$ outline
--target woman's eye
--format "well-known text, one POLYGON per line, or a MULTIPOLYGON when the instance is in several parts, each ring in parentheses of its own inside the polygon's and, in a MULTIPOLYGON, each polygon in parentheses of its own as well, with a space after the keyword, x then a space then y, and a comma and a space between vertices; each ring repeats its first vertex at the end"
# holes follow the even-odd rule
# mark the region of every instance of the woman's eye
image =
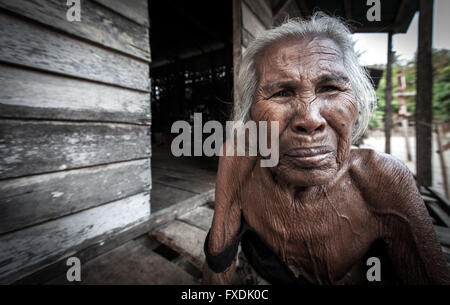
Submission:
POLYGON ((329 86, 325 86, 321 87, 319 91, 322 92, 328 92, 339 91, 341 90, 337 87, 332 85, 327 85, 329 86))
POLYGON ((279 91, 272 96, 273 97, 287 97, 289 95, 289 91, 287 90, 283 90, 279 91))

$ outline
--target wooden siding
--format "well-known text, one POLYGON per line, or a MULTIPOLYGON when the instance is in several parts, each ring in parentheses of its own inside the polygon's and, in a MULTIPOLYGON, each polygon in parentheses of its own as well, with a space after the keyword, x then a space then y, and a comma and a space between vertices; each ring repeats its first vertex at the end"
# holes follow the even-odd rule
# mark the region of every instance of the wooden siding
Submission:
POLYGON ((69 255, 75 250, 79 250, 81 244, 84 248, 94 242, 95 238, 107 234, 118 233, 150 218, 149 193, 142 193, 101 206, 94 209, 90 209, 38 225, 14 232, 0 237, 1 248, 0 255, 0 283, 15 279, 7 276, 12 273, 16 273, 18 269, 22 269, 25 274, 34 270, 34 266, 53 262, 62 256, 69 255))
POLYGON ((87 247, 142 224, 150 219, 150 195, 151 183, 150 160, 151 151, 150 140, 150 92, 149 65, 150 61, 149 24, 146 0, 133 0, 126 7, 120 0, 82 0, 81 5, 81 22, 66 21, 66 1, 48 0, 20 1, 0 0, 0 97, 0 283, 11 283, 87 247))
POLYGON ((7 118, 46 119, 107 122, 116 122, 142 124, 150 125, 150 94, 133 90, 52 74, 0 64, 0 82, 2 86, 0 93, 0 112, 2 117, 7 118))

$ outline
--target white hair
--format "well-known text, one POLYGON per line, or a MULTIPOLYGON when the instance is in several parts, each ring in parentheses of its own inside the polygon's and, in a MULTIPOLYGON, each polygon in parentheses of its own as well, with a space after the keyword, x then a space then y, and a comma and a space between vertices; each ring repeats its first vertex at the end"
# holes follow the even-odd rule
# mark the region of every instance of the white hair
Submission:
POLYGON ((342 21, 336 18, 328 16, 324 13, 318 12, 313 15, 310 20, 306 20, 297 18, 289 19, 279 26, 263 32, 251 42, 242 56, 237 79, 237 93, 238 101, 234 102, 233 120, 247 122, 250 118, 250 109, 253 104, 258 83, 258 79, 255 66, 255 58, 263 49, 276 42, 289 37, 302 38, 313 36, 318 36, 331 39, 339 46, 343 54, 344 65, 347 71, 350 84, 358 105, 358 115, 357 120, 352 132, 352 143, 355 143, 364 133, 367 127, 374 108, 376 105, 376 95, 370 78, 367 72, 360 64, 354 48, 354 43, 352 39, 350 30, 342 21))

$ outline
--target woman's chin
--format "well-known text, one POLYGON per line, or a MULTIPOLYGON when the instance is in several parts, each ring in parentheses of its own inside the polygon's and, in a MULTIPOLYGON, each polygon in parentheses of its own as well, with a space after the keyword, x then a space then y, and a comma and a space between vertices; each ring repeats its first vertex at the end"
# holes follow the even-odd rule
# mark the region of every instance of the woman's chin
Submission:
POLYGON ((292 168, 281 170, 283 169, 274 169, 275 175, 281 180, 285 181, 287 184, 301 187, 316 186, 323 185, 329 183, 336 175, 338 170, 337 166, 326 166, 328 167, 316 168, 292 168))

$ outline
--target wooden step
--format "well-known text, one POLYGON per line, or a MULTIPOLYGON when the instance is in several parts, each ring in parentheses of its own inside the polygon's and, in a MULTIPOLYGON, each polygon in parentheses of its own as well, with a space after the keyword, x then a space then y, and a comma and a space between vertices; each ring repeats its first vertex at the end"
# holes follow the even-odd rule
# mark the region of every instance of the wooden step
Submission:
POLYGON ((149 234, 153 236, 160 242, 166 245, 181 254, 182 256, 199 270, 202 270, 205 259, 203 247, 206 236, 212 221, 213 212, 208 206, 201 206, 186 214, 181 216, 172 222, 156 229, 149 234))
MULTIPOLYGON (((146 234, 137 240, 132 240, 115 249, 87 262, 82 262, 81 267, 81 284, 96 285, 117 285, 121 284, 134 285, 159 285, 163 284, 194 285, 199 284, 198 280, 181 268, 177 266, 160 255, 153 251, 160 244, 156 241, 152 241, 146 234)), ((68 284, 65 273, 46 284, 68 284)))
POLYGON ((206 206, 201 206, 186 214, 178 218, 180 220, 197 227, 205 231, 209 231, 212 222, 213 216, 214 211, 212 209, 205 205, 206 206))

